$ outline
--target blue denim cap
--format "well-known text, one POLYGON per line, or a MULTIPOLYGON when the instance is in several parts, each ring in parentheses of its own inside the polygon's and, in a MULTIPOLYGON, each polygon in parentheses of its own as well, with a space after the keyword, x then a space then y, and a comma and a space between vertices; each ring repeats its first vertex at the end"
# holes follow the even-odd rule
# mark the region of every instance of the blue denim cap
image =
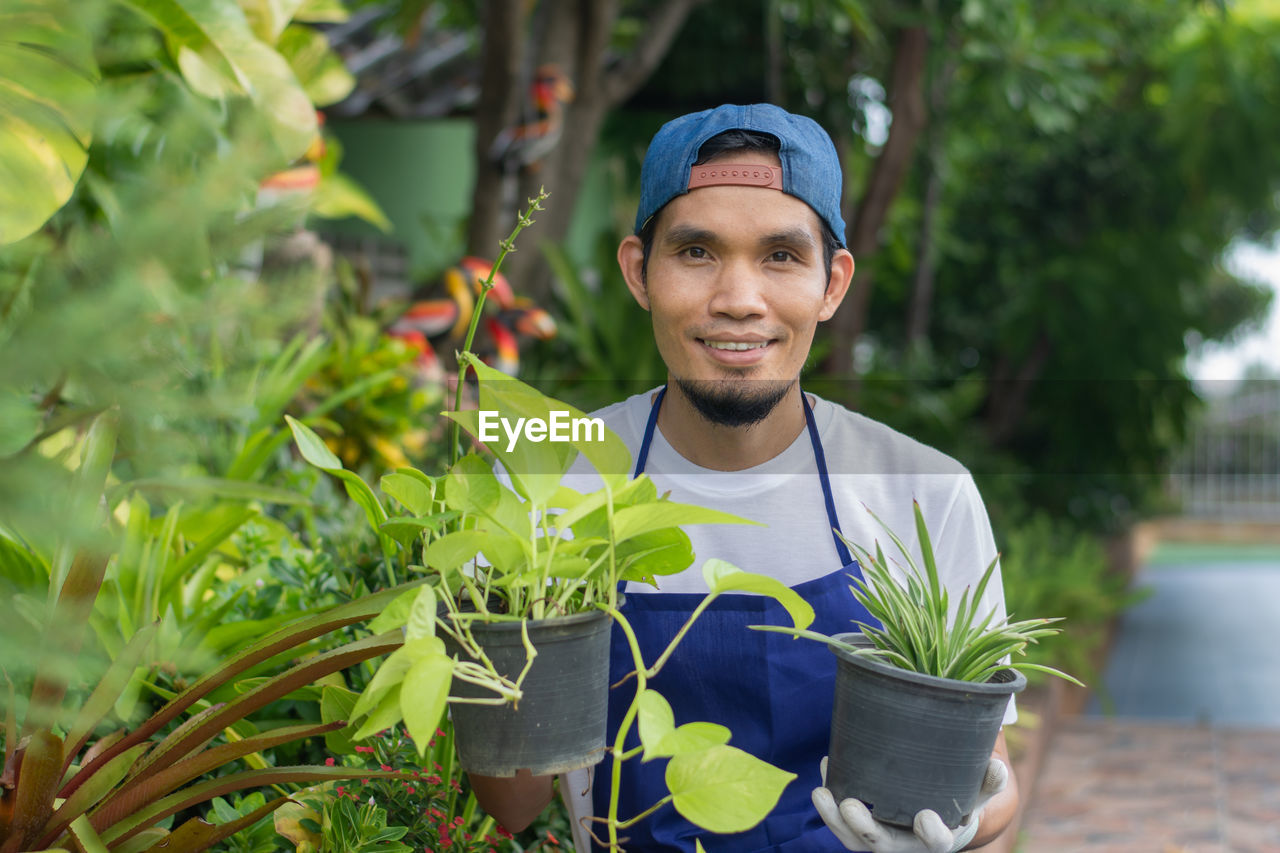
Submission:
MULTIPOLYGON (((703 144, 716 135, 729 130, 744 130, 769 134, 779 140, 782 171, 781 190, 807 203, 831 229, 841 246, 845 246, 845 224, 841 215, 842 173, 836 149, 828 134, 813 119, 789 113, 771 104, 727 105, 679 117, 663 125, 651 141, 642 166, 642 189, 635 225, 637 235, 648 220, 673 198, 688 192, 694 163, 703 144)), ((745 185, 765 185, 756 180, 721 180, 714 183, 739 183, 745 185)))

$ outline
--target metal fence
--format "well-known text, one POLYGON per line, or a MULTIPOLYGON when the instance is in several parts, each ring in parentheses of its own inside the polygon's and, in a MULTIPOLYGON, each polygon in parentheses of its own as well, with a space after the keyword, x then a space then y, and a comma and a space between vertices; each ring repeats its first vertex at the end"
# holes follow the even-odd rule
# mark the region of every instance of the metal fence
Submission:
POLYGON ((1231 396, 1213 400, 1189 437, 1187 449, 1175 467, 1170 487, 1180 500, 1184 514, 1193 517, 1248 521, 1280 521, 1280 381, 1253 381, 1247 382, 1231 396))

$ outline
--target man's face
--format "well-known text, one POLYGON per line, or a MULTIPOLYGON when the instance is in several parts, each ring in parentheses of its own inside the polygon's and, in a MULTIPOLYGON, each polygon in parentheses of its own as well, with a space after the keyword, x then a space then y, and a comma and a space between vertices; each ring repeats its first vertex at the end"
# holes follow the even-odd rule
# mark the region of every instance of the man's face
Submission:
MULTIPOLYGON (((628 237, 619 249, 619 261, 634 297, 651 314, 656 342, 671 375, 692 399, 697 394, 746 413, 735 421, 732 413, 720 422, 735 426, 763 418, 796 380, 810 349, 817 322, 830 318, 843 298, 853 271, 853 259, 846 250, 837 251, 829 278, 825 270, 821 220, 808 205, 794 197, 770 188, 710 185, 674 198, 659 214, 645 276, 641 277, 642 251, 638 237, 628 237)), ((776 157, 744 151, 715 162, 779 163, 776 157)))

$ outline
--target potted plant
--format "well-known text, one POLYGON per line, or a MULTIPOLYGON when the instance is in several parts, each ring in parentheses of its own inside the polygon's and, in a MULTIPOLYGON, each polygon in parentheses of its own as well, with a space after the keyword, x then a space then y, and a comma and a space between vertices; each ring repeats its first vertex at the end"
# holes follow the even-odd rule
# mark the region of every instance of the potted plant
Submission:
POLYGON ((920 809, 933 809, 948 827, 955 828, 972 810, 1011 695, 1026 686, 1025 670, 1037 670, 1080 684, 1075 678, 1051 667, 1015 660, 1030 644, 1059 632, 1051 618, 995 621, 993 613, 980 614, 978 605, 999 561, 990 562, 975 589, 965 589, 953 613, 948 590, 941 585, 930 537, 918 502, 914 512, 923 570, 900 538, 872 513, 903 557, 901 582, 893 573, 878 542, 873 553, 845 540, 857 557, 863 576, 855 579, 850 591, 879 624, 857 623, 861 631, 831 636, 779 626, 751 626, 760 630, 776 630, 826 642, 838 660, 826 783, 837 802, 852 797, 864 802, 878 821, 909 827, 920 809))
POLYGON ((402 597, 370 627, 377 631, 403 628, 407 642, 384 662, 355 707, 353 715, 364 720, 355 737, 364 738, 403 719, 416 742, 426 744, 450 702, 462 767, 483 775, 508 776, 525 767, 535 774, 559 773, 593 764, 604 756, 609 636, 621 581, 645 581, 688 568, 695 556, 681 524, 749 522, 731 514, 666 500, 647 476, 629 477, 631 454, 616 435, 578 410, 484 364, 468 350, 489 288, 514 240, 541 204, 533 198, 485 280, 459 362, 461 376, 473 370, 478 380, 478 408, 463 411, 461 377, 453 411, 444 414, 482 443, 506 474, 501 480, 490 462, 476 452, 457 458, 458 441, 451 439, 452 465, 439 477, 405 466, 381 478, 381 491, 403 511, 390 516, 374 490, 343 463, 310 428, 289 417, 288 422, 304 459, 341 479, 378 534, 390 577, 425 575, 428 583, 402 597), (586 495, 566 487, 561 480, 580 452, 600 474, 601 488, 586 495))

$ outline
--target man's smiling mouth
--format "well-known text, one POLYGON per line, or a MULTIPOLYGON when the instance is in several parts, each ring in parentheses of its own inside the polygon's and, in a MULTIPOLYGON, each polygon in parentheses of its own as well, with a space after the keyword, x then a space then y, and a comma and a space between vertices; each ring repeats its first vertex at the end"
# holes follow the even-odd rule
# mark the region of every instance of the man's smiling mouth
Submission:
POLYGON ((769 345, 770 341, 739 342, 731 341, 719 341, 703 339, 699 339, 703 344, 712 349, 730 351, 743 351, 763 348, 769 345))

